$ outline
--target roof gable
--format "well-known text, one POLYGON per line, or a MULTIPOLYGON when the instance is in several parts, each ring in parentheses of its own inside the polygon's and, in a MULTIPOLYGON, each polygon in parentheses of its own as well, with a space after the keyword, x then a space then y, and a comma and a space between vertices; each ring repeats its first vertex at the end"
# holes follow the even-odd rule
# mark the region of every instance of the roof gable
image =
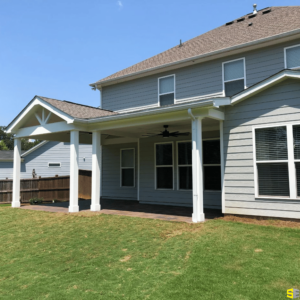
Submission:
POLYGON ((173 63, 195 58, 216 52, 217 51, 230 49, 235 46, 242 45, 255 41, 259 41, 270 37, 279 35, 288 32, 300 29, 300 6, 287 6, 285 7, 273 7, 261 10, 252 19, 253 14, 248 14, 235 20, 229 25, 223 25, 219 27, 194 38, 183 43, 182 46, 176 46, 159 54, 102 79, 91 85, 93 86, 115 80, 141 72, 146 72, 153 69, 169 65, 173 63), (270 13, 263 13, 271 8, 270 13), (250 22, 253 25, 249 26, 250 22))

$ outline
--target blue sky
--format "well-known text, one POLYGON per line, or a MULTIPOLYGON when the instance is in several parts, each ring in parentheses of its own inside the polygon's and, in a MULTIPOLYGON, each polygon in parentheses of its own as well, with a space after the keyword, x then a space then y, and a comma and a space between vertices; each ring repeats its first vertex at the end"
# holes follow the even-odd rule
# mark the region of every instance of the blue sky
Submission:
MULTIPOLYGON (((0 125, 6 126, 25 106, 34 96, 38 95, 95 106, 99 106, 100 102, 99 92, 92 91, 89 84, 120 70, 168 49, 178 44, 180 39, 185 41, 252 11, 253 0, 231 1, 213 0, 209 1, 189 0, 153 0, 149 1, 125 0, 74 0, 70 1, 60 0, 0 0, 0 104, 0 125)), ((299 0, 271 1, 264 0, 257 3, 259 9, 271 6, 300 5, 299 0)))

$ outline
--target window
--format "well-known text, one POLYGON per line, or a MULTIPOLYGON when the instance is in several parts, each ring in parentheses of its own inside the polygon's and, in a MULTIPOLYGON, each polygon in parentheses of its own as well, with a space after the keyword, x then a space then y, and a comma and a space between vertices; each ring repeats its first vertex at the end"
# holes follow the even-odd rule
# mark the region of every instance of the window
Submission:
POLYGON ((285 57, 285 68, 287 69, 300 68, 300 45, 295 45, 297 46, 288 47, 284 49, 285 57))
POLYGON ((240 59, 223 63, 223 91, 224 89, 225 96, 230 97, 244 90, 246 85, 245 70, 245 59, 243 58, 244 59, 240 59))
POLYGON ((61 163, 48 163, 48 167, 61 167, 61 163))
POLYGON ((133 149, 121 149, 121 187, 134 187, 135 185, 135 150, 133 149))
POLYGON ((204 183, 204 190, 220 191, 221 189, 221 173, 220 150, 220 141, 221 140, 218 139, 214 140, 204 140, 203 143, 203 161, 204 183))
POLYGON ((192 188, 192 143, 190 142, 178 142, 177 146, 178 150, 178 163, 177 161, 178 167, 178 189, 183 190, 191 190, 192 188))
POLYGON ((159 105, 161 106, 174 104, 175 96, 175 75, 173 75, 164 77, 158 79, 159 99, 159 105))
POLYGON ((156 183, 156 189, 173 189, 173 143, 161 143, 159 144, 155 144, 155 156, 156 154, 155 161, 156 183))
POLYGON ((254 130, 255 142, 255 155, 256 197, 284 197, 290 199, 297 199, 300 195, 300 125, 286 124, 288 125, 283 125, 265 128, 257 128, 254 130))

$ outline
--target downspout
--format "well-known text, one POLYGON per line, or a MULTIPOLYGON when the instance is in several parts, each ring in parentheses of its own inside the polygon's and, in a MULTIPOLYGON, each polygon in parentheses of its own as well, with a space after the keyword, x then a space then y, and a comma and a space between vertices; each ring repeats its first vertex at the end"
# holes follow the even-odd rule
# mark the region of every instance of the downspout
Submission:
POLYGON ((196 119, 192 112, 192 110, 190 107, 188 110, 188 114, 190 115, 193 120, 195 120, 196 119))

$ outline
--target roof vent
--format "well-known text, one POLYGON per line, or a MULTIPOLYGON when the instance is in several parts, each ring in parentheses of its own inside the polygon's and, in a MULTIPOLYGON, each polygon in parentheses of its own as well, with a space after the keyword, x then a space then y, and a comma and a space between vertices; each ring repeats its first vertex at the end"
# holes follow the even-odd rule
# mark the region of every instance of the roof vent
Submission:
POLYGON ((237 22, 240 22, 245 20, 244 16, 243 18, 238 19, 237 22))
POLYGON ((257 14, 257 10, 256 7, 257 9, 257 4, 253 4, 253 14, 256 15, 257 14))
POLYGON ((248 16, 249 19, 256 17, 256 14, 251 14, 253 15, 248 16))
POLYGON ((230 25, 234 23, 234 21, 230 21, 232 22, 228 22, 227 21, 226 26, 230 25))
POLYGON ((180 38, 180 42, 179 47, 182 47, 183 46, 182 41, 180 38))
POLYGON ((263 11, 262 14, 266 14, 271 12, 271 9, 270 9, 263 11))

